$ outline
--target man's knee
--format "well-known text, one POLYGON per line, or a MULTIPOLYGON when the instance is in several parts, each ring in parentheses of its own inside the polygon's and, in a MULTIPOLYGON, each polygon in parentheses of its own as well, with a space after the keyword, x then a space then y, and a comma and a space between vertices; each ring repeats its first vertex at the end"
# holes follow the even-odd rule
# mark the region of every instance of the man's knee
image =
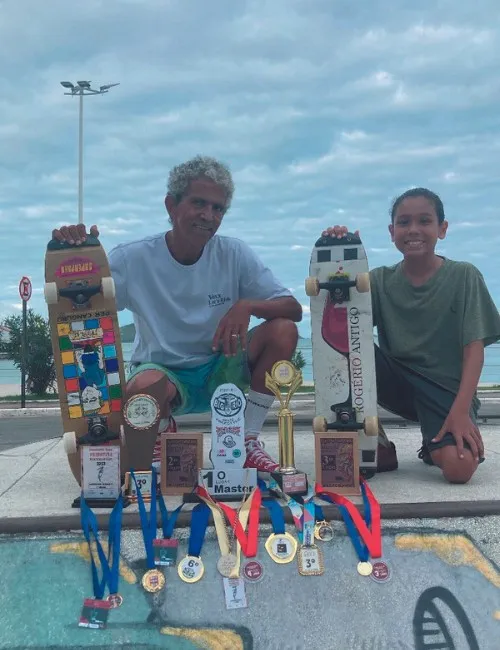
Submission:
POLYGON ((435 464, 439 466, 446 480, 451 483, 464 484, 470 480, 478 467, 478 463, 474 459, 470 450, 464 448, 464 458, 459 458, 457 447, 454 445, 449 445, 431 452, 431 456, 435 464))
POLYGON ((290 354, 292 354, 296 347, 298 340, 298 329, 296 323, 288 319, 282 318, 276 318, 266 323, 265 336, 265 340, 267 344, 271 344, 285 350, 290 350, 290 354))
POLYGON ((140 392, 158 394, 158 391, 165 396, 166 401, 171 402, 175 397, 177 393, 176 387, 168 378, 165 374, 158 370, 152 369, 148 369, 139 372, 127 381, 126 390, 127 398, 140 392))

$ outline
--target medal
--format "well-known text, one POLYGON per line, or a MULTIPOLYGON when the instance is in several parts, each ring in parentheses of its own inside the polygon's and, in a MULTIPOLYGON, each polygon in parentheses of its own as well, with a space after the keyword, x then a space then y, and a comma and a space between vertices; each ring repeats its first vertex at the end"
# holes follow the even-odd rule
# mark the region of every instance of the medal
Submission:
POLYGON ((285 564, 293 561, 295 557, 298 545, 297 541, 289 532, 277 533, 279 534, 274 533, 269 536, 265 543, 265 548, 273 561, 279 564, 285 564))
POLYGON ((333 539, 334 534, 332 526, 326 521, 320 521, 315 524, 314 535, 315 539, 325 542, 330 541, 333 539))
POLYGON ((316 576, 324 574, 324 568, 323 555, 320 548, 319 548, 314 544, 309 545, 302 545, 299 550, 298 557, 298 570, 301 575, 306 576, 316 576))
POLYGON ((165 578, 162 572, 155 568, 154 543, 156 536, 156 504, 157 492, 154 488, 157 484, 157 479, 156 470, 152 465, 151 472, 151 488, 150 512, 148 517, 145 506, 141 488, 132 469, 130 470, 130 474, 135 484, 139 509, 143 540, 146 553, 146 562, 147 570, 143 577, 141 582, 144 589, 149 592, 154 593, 160 591, 165 584, 165 578))
POLYGON ((285 524, 284 515, 281 507, 278 502, 273 499, 263 499, 262 503, 268 510, 270 514, 274 532, 268 538, 265 543, 265 547, 272 560, 279 564, 285 564, 293 561, 297 552, 298 542, 291 534, 285 531, 285 524))
POLYGON ((117 593, 108 595, 107 600, 110 604, 111 609, 112 608, 117 608, 121 606, 123 602, 123 598, 120 594, 117 593))
POLYGON ((210 514, 210 509, 206 503, 202 502, 194 507, 191 514, 191 530, 189 538, 187 555, 178 563, 178 575, 185 583, 194 583, 200 580, 204 574, 204 566, 201 557, 201 551, 203 544, 210 514))
POLYGON ((160 508, 163 539, 153 539, 154 560, 155 566, 175 566, 177 560, 178 544, 178 539, 171 539, 179 515, 184 503, 181 503, 169 516, 163 496, 160 491, 158 495, 158 500, 160 508))
POLYGON ((224 577, 231 577, 234 570, 238 562, 237 558, 234 554, 230 553, 220 557, 217 563, 217 568, 220 574, 224 577))
POLYGON ((187 555, 178 563, 178 575, 185 583, 194 583, 200 580, 204 574, 204 566, 200 557, 187 555))
POLYGON ((360 561, 357 565, 357 570, 359 574, 365 577, 370 576, 370 573, 371 575, 373 569, 372 564, 368 561, 360 561))
POLYGON ((246 581, 254 583, 259 582, 263 579, 264 571, 262 564, 257 560, 248 560, 243 567, 243 575, 246 581))
POLYGON ((315 504, 315 513, 316 523, 314 529, 314 535, 315 539, 324 542, 332 540, 334 535, 333 527, 326 521, 322 508, 317 504, 315 504))
POLYGON ((164 587, 165 583, 165 578, 163 574, 160 570, 155 568, 147 571, 142 578, 141 584, 145 590, 151 593, 155 593, 159 591, 164 587))
POLYGON ((88 544, 92 574, 94 599, 85 599, 79 623, 81 627, 105 627, 109 610, 120 606, 124 600, 118 593, 121 528, 121 520, 123 508, 123 498, 120 493, 110 515, 109 523, 108 544, 108 557, 104 552, 98 534, 98 525, 96 516, 88 506, 82 492, 80 505, 82 530, 88 544), (91 539, 91 534, 94 538, 102 572, 102 576, 99 580, 91 539), (104 599, 106 584, 109 589, 109 595, 104 599))
POLYGON ((341 495, 325 490, 318 484, 317 489, 318 497, 332 503, 337 504, 344 520, 349 535, 359 559, 357 567, 358 573, 363 576, 371 576, 373 568, 368 558, 382 558, 382 540, 380 522, 380 505, 371 491, 365 480, 361 477, 360 482, 364 505, 364 520, 353 503, 341 495))

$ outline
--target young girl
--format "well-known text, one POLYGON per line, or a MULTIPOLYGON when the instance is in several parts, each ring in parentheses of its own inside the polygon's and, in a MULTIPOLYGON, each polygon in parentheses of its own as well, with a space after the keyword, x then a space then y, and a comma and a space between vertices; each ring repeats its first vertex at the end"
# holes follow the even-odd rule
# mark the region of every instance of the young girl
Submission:
MULTIPOLYGON (((476 392, 484 361, 484 347, 500 340, 500 316, 478 269, 472 263, 451 260, 435 253, 436 241, 445 238, 448 226, 441 199, 428 189, 416 188, 407 191, 397 198, 392 206, 389 230, 392 241, 404 258, 396 264, 370 270, 374 326, 378 332, 379 345, 375 349, 378 402, 385 409, 420 424, 423 440, 418 456, 426 463, 440 467, 445 478, 451 483, 467 483, 484 457, 484 446, 476 421, 480 404, 476 392)), ((398 468, 395 446, 380 431, 378 471, 387 471, 398 468)), ((335 226, 322 232, 323 236, 341 237, 347 233, 346 226, 335 226)))

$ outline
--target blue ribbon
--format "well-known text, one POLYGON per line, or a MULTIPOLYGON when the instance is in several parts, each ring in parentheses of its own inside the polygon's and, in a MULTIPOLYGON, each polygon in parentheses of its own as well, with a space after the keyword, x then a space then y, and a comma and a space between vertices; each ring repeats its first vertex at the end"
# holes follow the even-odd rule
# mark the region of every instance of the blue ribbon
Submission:
POLYGON ((204 501, 195 506, 192 511, 191 520, 191 529, 188 546, 188 556, 200 557, 210 514, 210 508, 204 501))
POLYGON ((315 508, 315 520, 318 521, 324 521, 326 520, 322 509, 320 505, 316 504, 314 504, 315 508))
POLYGON ((153 542, 156 537, 156 531, 157 527, 156 518, 156 495, 157 479, 155 467, 152 465, 151 474, 151 501, 149 519, 147 514, 141 490, 137 482, 133 469, 130 469, 130 473, 135 483, 139 508, 141 526, 146 554, 146 564, 148 569, 155 568, 153 542))
POLYGON ((161 519, 163 534, 163 539, 170 539, 174 531, 177 519, 181 510, 185 503, 181 503, 172 513, 169 517, 165 502, 162 494, 160 493, 158 497, 161 515, 161 519))
POLYGON ((97 518, 86 502, 82 492, 80 500, 81 523, 83 532, 89 547, 94 596, 98 600, 102 600, 107 583, 111 594, 117 593, 119 578, 120 541, 121 533, 121 518, 123 506, 123 499, 120 493, 110 516, 108 542, 108 559, 98 538, 98 527, 97 518), (97 551, 102 569, 102 577, 100 581, 91 545, 91 536, 93 536, 96 544, 97 551), (112 565, 110 569, 109 560, 112 555, 112 565))
MULTIPOLYGON (((323 500, 338 506, 344 521, 349 536, 357 553, 359 560, 363 562, 367 562, 370 556, 368 548, 364 542, 362 542, 361 537, 346 507, 340 504, 337 504, 326 494, 320 492, 317 496, 323 500)), ((361 484, 362 493, 364 505, 364 517, 367 527, 370 528, 371 524, 371 507, 363 484, 361 484)))
POLYGON ((285 521, 283 511, 281 507, 275 500, 271 499, 263 499, 262 503, 268 510, 270 514, 273 527, 274 534, 283 534, 285 531, 285 521))
POLYGON ((121 543, 121 530, 123 503, 123 498, 120 492, 117 502, 114 507, 110 517, 109 527, 108 548, 108 562, 112 558, 108 582, 109 594, 118 594, 119 572, 120 553, 121 543))

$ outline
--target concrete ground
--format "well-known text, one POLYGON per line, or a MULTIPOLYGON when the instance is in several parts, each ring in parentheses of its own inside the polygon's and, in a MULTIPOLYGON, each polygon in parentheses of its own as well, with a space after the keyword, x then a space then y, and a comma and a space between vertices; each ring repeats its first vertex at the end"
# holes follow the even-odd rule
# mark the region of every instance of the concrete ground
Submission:
MULTIPOLYGON (((200 582, 192 585, 181 582, 174 567, 165 569, 166 589, 156 597, 146 593, 140 585, 145 555, 137 507, 133 504, 124 510, 120 591, 125 599, 121 609, 111 611, 107 630, 85 630, 77 626, 83 598, 93 595, 88 549, 80 530, 80 511, 70 507, 79 490, 68 468, 60 436, 51 423, 58 420, 54 412, 23 417, 0 412, 0 437, 15 439, 15 430, 23 427, 27 441, 36 431, 44 437, 28 444, 12 446, 0 452, 0 563, 2 570, 0 648, 190 648, 209 648, 215 650, 281 649, 356 650, 417 649, 498 650, 500 646, 500 427, 490 418, 481 427, 487 456, 468 486, 448 485, 437 468, 425 466, 415 455, 421 444, 419 430, 387 416, 384 427, 398 449, 399 470, 372 478, 369 485, 382 506, 383 556, 389 571, 388 581, 365 578, 356 573, 357 555, 334 506, 324 506, 326 517, 334 523, 334 540, 319 544, 324 555, 325 570, 323 576, 299 576, 296 560, 287 566, 274 564, 263 546, 271 531, 266 510, 262 509, 258 555, 264 571, 262 582, 245 584, 247 607, 227 610, 216 563, 220 554, 213 527, 209 527, 201 555, 206 573, 200 582)), ((313 445, 309 405, 297 405, 296 463, 314 483, 313 445)), ((191 504, 185 504, 175 533, 180 545, 180 558, 187 552, 191 504)), ((278 456, 275 421, 272 416, 262 436, 271 455, 278 456)), ((96 510, 105 542, 109 511, 96 510)), ((208 430, 207 423, 183 420, 179 426, 208 430)), ((166 498, 169 513, 181 502, 177 497, 166 498)), ((296 534, 287 507, 285 511, 289 533, 296 534)), ((205 461, 208 465, 209 433, 205 437, 205 461)))

